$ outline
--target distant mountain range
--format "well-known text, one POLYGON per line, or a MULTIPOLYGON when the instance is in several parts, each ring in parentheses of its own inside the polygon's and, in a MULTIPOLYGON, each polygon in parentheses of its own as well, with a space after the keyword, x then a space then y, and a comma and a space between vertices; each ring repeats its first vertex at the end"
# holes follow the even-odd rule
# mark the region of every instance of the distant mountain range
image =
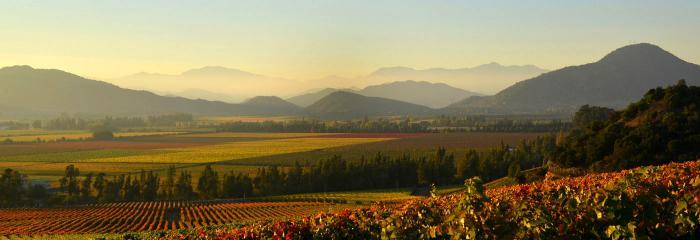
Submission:
POLYGON ((201 68, 188 70, 179 74, 139 73, 115 79, 109 79, 108 81, 125 88, 154 91, 163 94, 173 95, 196 99, 199 98, 207 100, 213 100, 230 102, 233 101, 240 102, 248 98, 261 95, 272 95, 285 96, 292 92, 299 92, 305 90, 307 86, 296 80, 273 77, 256 74, 236 69, 214 66, 208 66, 201 68), (191 91, 196 88, 196 92, 191 91))
POLYGON ((218 101, 230 103, 239 103, 244 101, 247 99, 246 97, 217 92, 207 91, 209 90, 191 88, 189 89, 185 89, 181 91, 177 92, 163 92, 154 90, 150 90, 156 93, 162 95, 176 97, 182 97, 190 99, 198 99, 214 101, 218 101))
POLYGON ((326 119, 351 119, 369 116, 417 116, 433 114, 435 110, 424 106, 390 99, 375 97, 369 97, 354 93, 342 91, 335 91, 324 97, 306 108, 306 112, 311 116, 326 119))
POLYGON ((511 85, 517 81, 537 76, 548 71, 532 65, 514 66, 506 66, 496 63, 490 63, 470 68, 447 69, 445 68, 433 68, 420 70, 407 67, 394 67, 380 68, 362 79, 369 85, 408 80, 423 81, 448 84, 455 87, 472 91, 491 94, 499 91, 511 85))
POLYGON ((366 96, 379 97, 407 102, 427 106, 433 108, 441 108, 470 96, 479 96, 480 94, 453 87, 442 83, 433 83, 422 81, 407 80, 394 82, 378 85, 369 86, 360 90, 338 89, 328 88, 315 92, 304 94, 287 99, 289 101, 300 106, 306 106, 310 105, 333 92, 340 91, 352 92, 366 96))
MULTIPOLYGON (((400 81, 376 85, 357 90, 324 89, 284 100, 278 97, 271 96, 255 97, 237 104, 159 95, 146 91, 126 89, 104 82, 92 80, 58 70, 36 69, 26 66, 0 68, 0 118, 23 116, 53 116, 64 113, 72 114, 111 115, 148 115, 177 112, 201 115, 294 115, 313 116, 328 119, 407 115, 414 116, 437 114, 568 114, 585 104, 621 108, 638 99, 651 88, 675 84, 680 79, 685 79, 688 85, 700 85, 700 66, 684 61, 657 46, 649 44, 636 44, 617 49, 596 62, 577 66, 566 67, 519 82, 492 96, 483 96, 445 84, 420 81, 400 81), (466 98, 443 108, 439 108, 461 98, 466 98)), ((230 69, 211 67, 184 72, 179 76, 196 76, 216 84, 220 81, 230 83, 229 76, 253 79, 258 75, 230 69)), ((414 71, 400 68, 375 71, 375 76, 395 76, 414 71)), ((204 94, 215 95, 207 90, 194 90, 193 96, 204 94)), ((174 85, 180 84, 178 77, 164 77, 174 85)), ((236 85, 244 89, 249 80, 242 81, 236 85)), ((271 84, 275 81, 262 80, 254 84, 271 84)), ((481 66, 479 71, 487 71, 488 66, 481 66)), ((221 92, 228 92, 222 87, 221 92)))
MULTIPOLYGON (((421 82, 444 83, 463 89, 484 93, 494 93, 520 80, 536 76, 547 71, 531 65, 519 66, 505 66, 495 63, 491 63, 469 68, 450 69, 438 68, 419 70, 407 67, 394 67, 382 68, 363 76, 348 78, 337 76, 330 76, 318 79, 306 80, 280 78, 262 75, 231 68, 211 66, 190 70, 177 74, 139 73, 119 78, 106 80, 121 87, 155 92, 159 94, 179 96, 194 99, 212 100, 237 103, 247 98, 260 95, 273 95, 287 97, 312 89, 334 88, 339 89, 351 89, 400 81, 412 80, 421 82)), ((437 104, 428 104, 432 107, 442 107, 450 102, 437 104)))
POLYGON ((689 85, 698 85, 700 81, 700 66, 687 62, 652 44, 643 43, 622 47, 610 53, 597 62, 578 66, 567 67, 547 73, 531 79, 519 82, 492 96, 480 97, 471 97, 449 106, 447 110, 462 113, 536 113, 543 113, 572 112, 582 105, 587 104, 617 108, 621 108, 638 99, 651 88, 675 84, 680 79, 685 79, 689 85))
POLYGON ((300 108, 275 97, 265 98, 255 98, 241 104, 233 104, 221 102, 202 100, 193 100, 180 97, 159 96, 150 92, 126 89, 104 82, 87 79, 60 70, 36 69, 26 66, 0 68, 0 114, 16 116, 41 116, 62 114, 113 115, 149 115, 178 112, 202 115, 275 115, 300 114, 300 108))

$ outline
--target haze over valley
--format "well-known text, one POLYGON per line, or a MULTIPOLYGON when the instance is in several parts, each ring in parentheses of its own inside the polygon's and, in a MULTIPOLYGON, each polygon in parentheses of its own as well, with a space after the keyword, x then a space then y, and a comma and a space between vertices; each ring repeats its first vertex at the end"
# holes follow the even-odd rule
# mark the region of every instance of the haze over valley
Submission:
MULTIPOLYGON (((317 117, 328 119, 350 119, 362 117, 405 116, 484 114, 570 114, 580 106, 588 104, 620 109, 643 95, 647 90, 656 86, 668 86, 683 78, 689 85, 697 85, 700 81, 700 66, 685 61, 655 45, 646 43, 625 46, 614 50, 594 63, 567 67, 520 80, 494 95, 487 95, 454 87, 441 82, 404 80, 358 88, 326 88, 318 90, 317 85, 285 79, 277 79, 221 67, 207 67, 188 71, 176 76, 152 74, 139 74, 123 79, 122 87, 99 81, 88 79, 58 70, 35 69, 29 66, 15 66, 0 69, 0 84, 4 93, 0 98, 5 103, 18 103, 1 105, 6 115, 26 116, 56 116, 62 114, 117 115, 182 112, 198 115, 251 115, 280 116, 287 115, 317 117), (152 83, 151 87, 167 86, 184 89, 179 93, 162 93, 158 95, 148 91, 128 89, 126 85, 152 83), (307 87, 306 93, 284 99, 284 95, 270 94, 279 91, 300 91, 307 87), (220 92, 216 93, 205 90, 188 88, 200 85, 205 86, 214 82, 220 92), (224 94, 228 89, 237 89, 234 95, 224 94), (251 94, 260 93, 251 97, 244 97, 236 94, 251 94), (37 85, 52 86, 52 88, 36 88, 37 85), (104 96, 109 96, 110 101, 100 101, 104 96)), ((378 70, 372 75, 398 79, 416 79, 445 76, 450 74, 434 76, 423 71, 407 70, 403 68, 378 70)), ((501 68, 498 64, 483 68, 501 68)))
POLYGON ((121 240, 224 239, 229 240, 448 239, 700 239, 700 0, 640 1, 486 1, 326 0, 264 1, 254 0, 168 1, 67 0, 61 1, 0 1, 0 219, 0 239, 121 240))
POLYGON ((180 74, 174 75, 142 72, 114 79, 101 79, 125 88, 153 91, 160 94, 173 95, 196 99, 197 98, 237 103, 254 96, 261 95, 276 95, 282 97, 291 97, 310 90, 321 88, 362 88, 399 81, 425 81, 433 83, 441 83, 473 92, 486 93, 494 93, 520 80, 534 77, 547 71, 531 65, 523 66, 505 66, 495 63, 491 63, 469 68, 453 69, 435 68, 420 70, 407 67, 393 67, 381 68, 364 76, 356 77, 347 77, 331 76, 315 79, 292 79, 273 77, 252 73, 231 68, 211 66, 188 70, 180 74))

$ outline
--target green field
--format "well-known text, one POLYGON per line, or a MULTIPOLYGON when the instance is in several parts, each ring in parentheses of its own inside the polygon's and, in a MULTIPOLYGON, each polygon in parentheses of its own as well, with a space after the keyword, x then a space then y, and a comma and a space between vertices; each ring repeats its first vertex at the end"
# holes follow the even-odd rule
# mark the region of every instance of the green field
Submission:
POLYGON ((102 158, 88 159, 81 159, 80 162, 103 162, 156 163, 172 164, 193 163, 206 163, 224 161, 224 160, 233 161, 240 159, 253 158, 301 152, 318 151, 329 148, 366 143, 390 140, 385 138, 291 138, 287 139, 282 139, 255 141, 248 141, 217 144, 198 147, 175 149, 168 149, 168 152, 130 156, 102 158))
POLYGON ((416 156, 427 156, 433 154, 438 147, 445 147, 450 153, 454 153, 457 157, 461 157, 470 149, 484 149, 499 146, 501 143, 514 145, 524 139, 534 139, 539 136, 543 136, 543 133, 433 133, 427 134, 410 135, 406 137, 401 137, 389 140, 329 148, 322 151, 312 151, 300 152, 270 156, 263 156, 238 160, 230 164, 251 165, 293 165, 295 161, 307 161, 312 162, 322 159, 326 159, 336 155, 340 155, 347 160, 359 160, 362 156, 367 157, 371 157, 375 155, 379 152, 392 156, 399 156, 405 154, 410 154, 416 156))

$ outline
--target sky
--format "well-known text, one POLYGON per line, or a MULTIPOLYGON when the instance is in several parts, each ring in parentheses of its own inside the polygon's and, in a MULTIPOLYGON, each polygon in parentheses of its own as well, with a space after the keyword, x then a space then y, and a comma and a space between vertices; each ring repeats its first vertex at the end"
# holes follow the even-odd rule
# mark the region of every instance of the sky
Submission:
POLYGON ((645 1, 413 1, 407 0, 385 1, 378 0, 328 1, 317 0, 275 1, 256 0, 250 1, 126 1, 122 0, 48 1, 20 1, 0 0, 0 66, 29 65, 40 68, 55 68, 99 79, 115 78, 138 72, 175 73, 208 65, 223 66, 271 76, 299 79, 310 79, 333 75, 352 77, 366 74, 378 68, 391 66, 459 68, 495 62, 507 65, 532 64, 548 70, 596 61, 610 51, 628 44, 643 42, 656 44, 690 62, 700 63, 700 1, 645 1))

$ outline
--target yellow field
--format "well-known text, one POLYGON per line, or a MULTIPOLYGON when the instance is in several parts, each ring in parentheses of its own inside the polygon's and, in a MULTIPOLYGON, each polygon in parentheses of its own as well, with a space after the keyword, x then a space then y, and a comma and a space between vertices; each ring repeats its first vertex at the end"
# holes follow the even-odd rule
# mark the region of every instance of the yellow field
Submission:
MULTIPOLYGON (((37 131, 37 133, 31 133, 34 131, 28 130, 21 130, 23 131, 12 132, 4 131, 0 132, 0 141, 7 139, 9 139, 14 142, 34 142, 38 140, 45 141, 72 140, 78 140, 91 138, 92 136, 91 132, 71 131, 37 131)), ((177 134, 182 132, 119 132, 114 134, 115 137, 131 137, 140 136, 163 135, 177 134)))
POLYGON ((133 156, 79 160, 82 162, 102 162, 125 163, 167 163, 171 164, 180 163, 205 163, 275 155, 300 152, 313 151, 321 151, 324 149, 366 143, 377 142, 389 140, 393 138, 293 138, 289 139, 281 139, 254 141, 238 142, 234 142, 212 145, 184 148, 171 149, 167 152, 156 154, 133 156))
POLYGON ((62 163, 40 162, 25 163, 17 162, 0 162, 0 167, 5 168, 12 168, 26 174, 35 175, 33 174, 50 175, 55 174, 56 171, 61 171, 67 166, 72 164, 80 169, 81 174, 86 174, 90 172, 97 173, 107 173, 105 174, 120 173, 137 172, 142 170, 165 169, 171 165, 165 164, 155 164, 133 163, 117 163, 113 164, 107 163, 62 163))
POLYGON ((18 136, 37 136, 42 135, 63 134, 70 134, 83 133, 86 131, 70 130, 58 130, 54 131, 46 130, 0 130, 0 138, 18 136))
POLYGON ((224 138, 259 138, 266 139, 287 138, 310 137, 316 136, 339 135, 336 133, 264 133, 242 132, 217 132, 213 133, 207 133, 193 134, 181 135, 184 137, 210 138, 217 138, 215 137, 224 138))

